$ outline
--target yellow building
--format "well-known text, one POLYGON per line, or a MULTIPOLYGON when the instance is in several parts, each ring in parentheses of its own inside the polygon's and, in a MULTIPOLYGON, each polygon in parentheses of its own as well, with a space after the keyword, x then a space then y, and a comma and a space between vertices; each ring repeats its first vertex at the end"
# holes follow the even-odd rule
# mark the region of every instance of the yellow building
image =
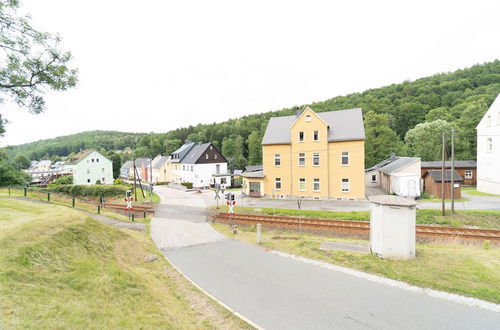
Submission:
MULTIPOLYGON (((262 142, 263 148, 263 174, 261 178, 251 178, 253 195, 263 195, 267 197, 284 198, 334 199, 365 199, 364 172, 364 128, 361 108, 317 113, 308 107, 301 113, 293 116, 275 117, 270 119, 262 142)), ((245 182, 249 188, 249 182, 245 182)))

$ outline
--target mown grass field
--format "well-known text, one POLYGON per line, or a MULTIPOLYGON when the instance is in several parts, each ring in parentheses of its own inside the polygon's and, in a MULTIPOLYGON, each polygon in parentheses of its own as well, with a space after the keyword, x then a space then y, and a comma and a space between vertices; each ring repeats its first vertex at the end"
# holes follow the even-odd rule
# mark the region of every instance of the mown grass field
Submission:
POLYGON ((46 329, 60 329, 64 328, 79 329, 181 329, 248 328, 248 325, 207 297, 191 285, 162 258, 147 234, 124 229, 119 229, 99 223, 80 211, 63 206, 4 198, 0 198, 0 299, 1 327, 7 329, 27 328, 46 329), (144 262, 144 256, 151 253, 160 256, 156 261, 144 262))
MULTIPOLYGON (((417 224, 430 224, 452 226, 458 227, 465 226, 470 226, 489 229, 500 229, 500 211, 494 210, 457 210, 453 215, 449 210, 445 216, 441 216, 441 211, 436 209, 418 209, 416 217, 417 224)), ((366 221, 370 221, 370 216, 368 211, 353 211, 349 212, 331 211, 325 211, 271 208, 243 207, 235 207, 235 212, 245 214, 258 214, 292 216, 297 216, 304 217, 343 220, 366 221)), ((221 212, 227 212, 227 205, 223 205, 217 210, 213 206, 211 210, 221 212)))
MULTIPOLYGON (((409 260, 383 260, 373 255, 353 252, 339 251, 325 251, 320 249, 321 242, 336 241, 361 242, 368 245, 368 241, 338 239, 293 232, 286 232, 275 230, 268 230, 264 228, 262 235, 262 247, 301 256, 398 280, 420 287, 435 289, 477 298, 500 304, 500 248, 496 248, 485 245, 486 249, 482 247, 447 244, 417 244, 417 257, 409 260), (299 239, 272 239, 276 236, 285 237, 294 237, 299 239)), ((238 226, 238 233, 234 235, 228 225, 213 223, 213 227, 226 236, 256 245, 256 235, 254 226, 238 226)))

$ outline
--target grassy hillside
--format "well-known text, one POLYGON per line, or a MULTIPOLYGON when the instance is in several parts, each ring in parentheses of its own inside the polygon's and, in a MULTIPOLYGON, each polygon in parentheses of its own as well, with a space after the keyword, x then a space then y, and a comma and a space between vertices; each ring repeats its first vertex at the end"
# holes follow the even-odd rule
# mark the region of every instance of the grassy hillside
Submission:
POLYGON ((150 253, 159 254, 147 234, 126 230, 120 230, 97 222, 81 212, 62 206, 0 198, 0 279, 0 320, 6 329, 24 328, 51 329, 71 328, 78 329, 174 329, 249 328, 246 324, 215 303, 192 286, 161 257, 153 262, 144 262, 144 256, 150 253))
MULTIPOLYGON (((423 154, 413 145, 402 145, 406 133, 420 123, 444 120, 457 129, 456 144, 456 155, 458 159, 476 159, 476 133, 475 128, 479 121, 500 91, 500 61, 497 60, 448 73, 441 73, 433 76, 351 94, 309 104, 312 109, 318 112, 361 107, 365 116, 369 113, 384 115, 381 122, 379 117, 375 122, 392 130, 385 141, 400 140, 388 147, 384 141, 376 141, 378 132, 366 136, 366 148, 379 150, 377 154, 366 153, 366 166, 370 166, 394 152, 421 157, 426 160, 437 157, 432 153, 423 154)), ((170 153, 177 148, 186 140, 211 142, 220 147, 233 166, 241 167, 246 164, 261 163, 260 142, 270 117, 295 114, 297 107, 275 111, 253 114, 219 123, 203 124, 181 128, 162 134, 131 135, 113 139, 103 138, 106 134, 120 134, 116 132, 88 132, 81 136, 71 136, 14 147, 11 151, 12 155, 24 153, 28 156, 37 158, 47 153, 63 155, 83 147, 119 148, 125 146, 137 147, 137 155, 153 155, 170 153), (138 143, 133 143, 137 138, 141 138, 138 143)))

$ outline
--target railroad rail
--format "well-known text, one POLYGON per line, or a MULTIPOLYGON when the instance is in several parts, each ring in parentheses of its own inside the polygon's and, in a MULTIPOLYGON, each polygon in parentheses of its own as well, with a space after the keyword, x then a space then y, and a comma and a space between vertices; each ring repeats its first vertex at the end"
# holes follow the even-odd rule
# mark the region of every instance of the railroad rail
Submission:
MULTIPOLYGON (((333 232, 347 236, 368 237, 370 230, 370 223, 366 221, 335 220, 311 218, 283 216, 236 214, 229 216, 224 213, 218 213, 213 215, 214 221, 226 223, 254 224, 259 223, 266 226, 283 229, 301 229, 309 231, 331 233, 333 232)), ((435 226, 427 225, 416 225, 416 238, 422 240, 435 238, 456 239, 462 239, 470 241, 480 241, 489 240, 493 243, 500 243, 500 230, 435 226)))

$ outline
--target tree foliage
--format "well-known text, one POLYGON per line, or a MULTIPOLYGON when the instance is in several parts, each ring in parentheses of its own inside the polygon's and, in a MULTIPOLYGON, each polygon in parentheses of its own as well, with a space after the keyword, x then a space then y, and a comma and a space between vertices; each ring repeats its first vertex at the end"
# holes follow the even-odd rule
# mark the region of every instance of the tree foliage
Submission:
MULTIPOLYGON (((442 135, 445 134, 445 137, 449 136, 453 125, 446 121, 439 119, 435 121, 422 123, 417 125, 406 133, 405 139, 409 153, 414 156, 419 157, 424 161, 436 160, 441 159, 442 151, 442 135)), ((449 138, 447 138, 447 142, 449 143, 449 138)))
MULTIPOLYGON (((45 102, 42 95, 44 90, 48 88, 54 90, 62 91, 75 86, 77 82, 77 70, 67 66, 72 58, 71 52, 60 49, 59 45, 60 41, 59 37, 46 32, 38 31, 30 25, 30 16, 19 16, 17 12, 19 5, 19 0, 0 0, 0 47, 2 51, 0 55, 0 103, 7 98, 26 108, 33 113, 41 113, 45 108, 45 102)), ((4 132, 5 118, 0 117, 0 134, 4 132)))
POLYGON ((390 116, 386 114, 378 114, 372 111, 371 111, 366 114, 364 119, 366 143, 365 144, 365 167, 368 168, 387 158, 387 156, 393 153, 400 154, 403 150, 403 143, 399 139, 395 131, 389 128, 390 116))

